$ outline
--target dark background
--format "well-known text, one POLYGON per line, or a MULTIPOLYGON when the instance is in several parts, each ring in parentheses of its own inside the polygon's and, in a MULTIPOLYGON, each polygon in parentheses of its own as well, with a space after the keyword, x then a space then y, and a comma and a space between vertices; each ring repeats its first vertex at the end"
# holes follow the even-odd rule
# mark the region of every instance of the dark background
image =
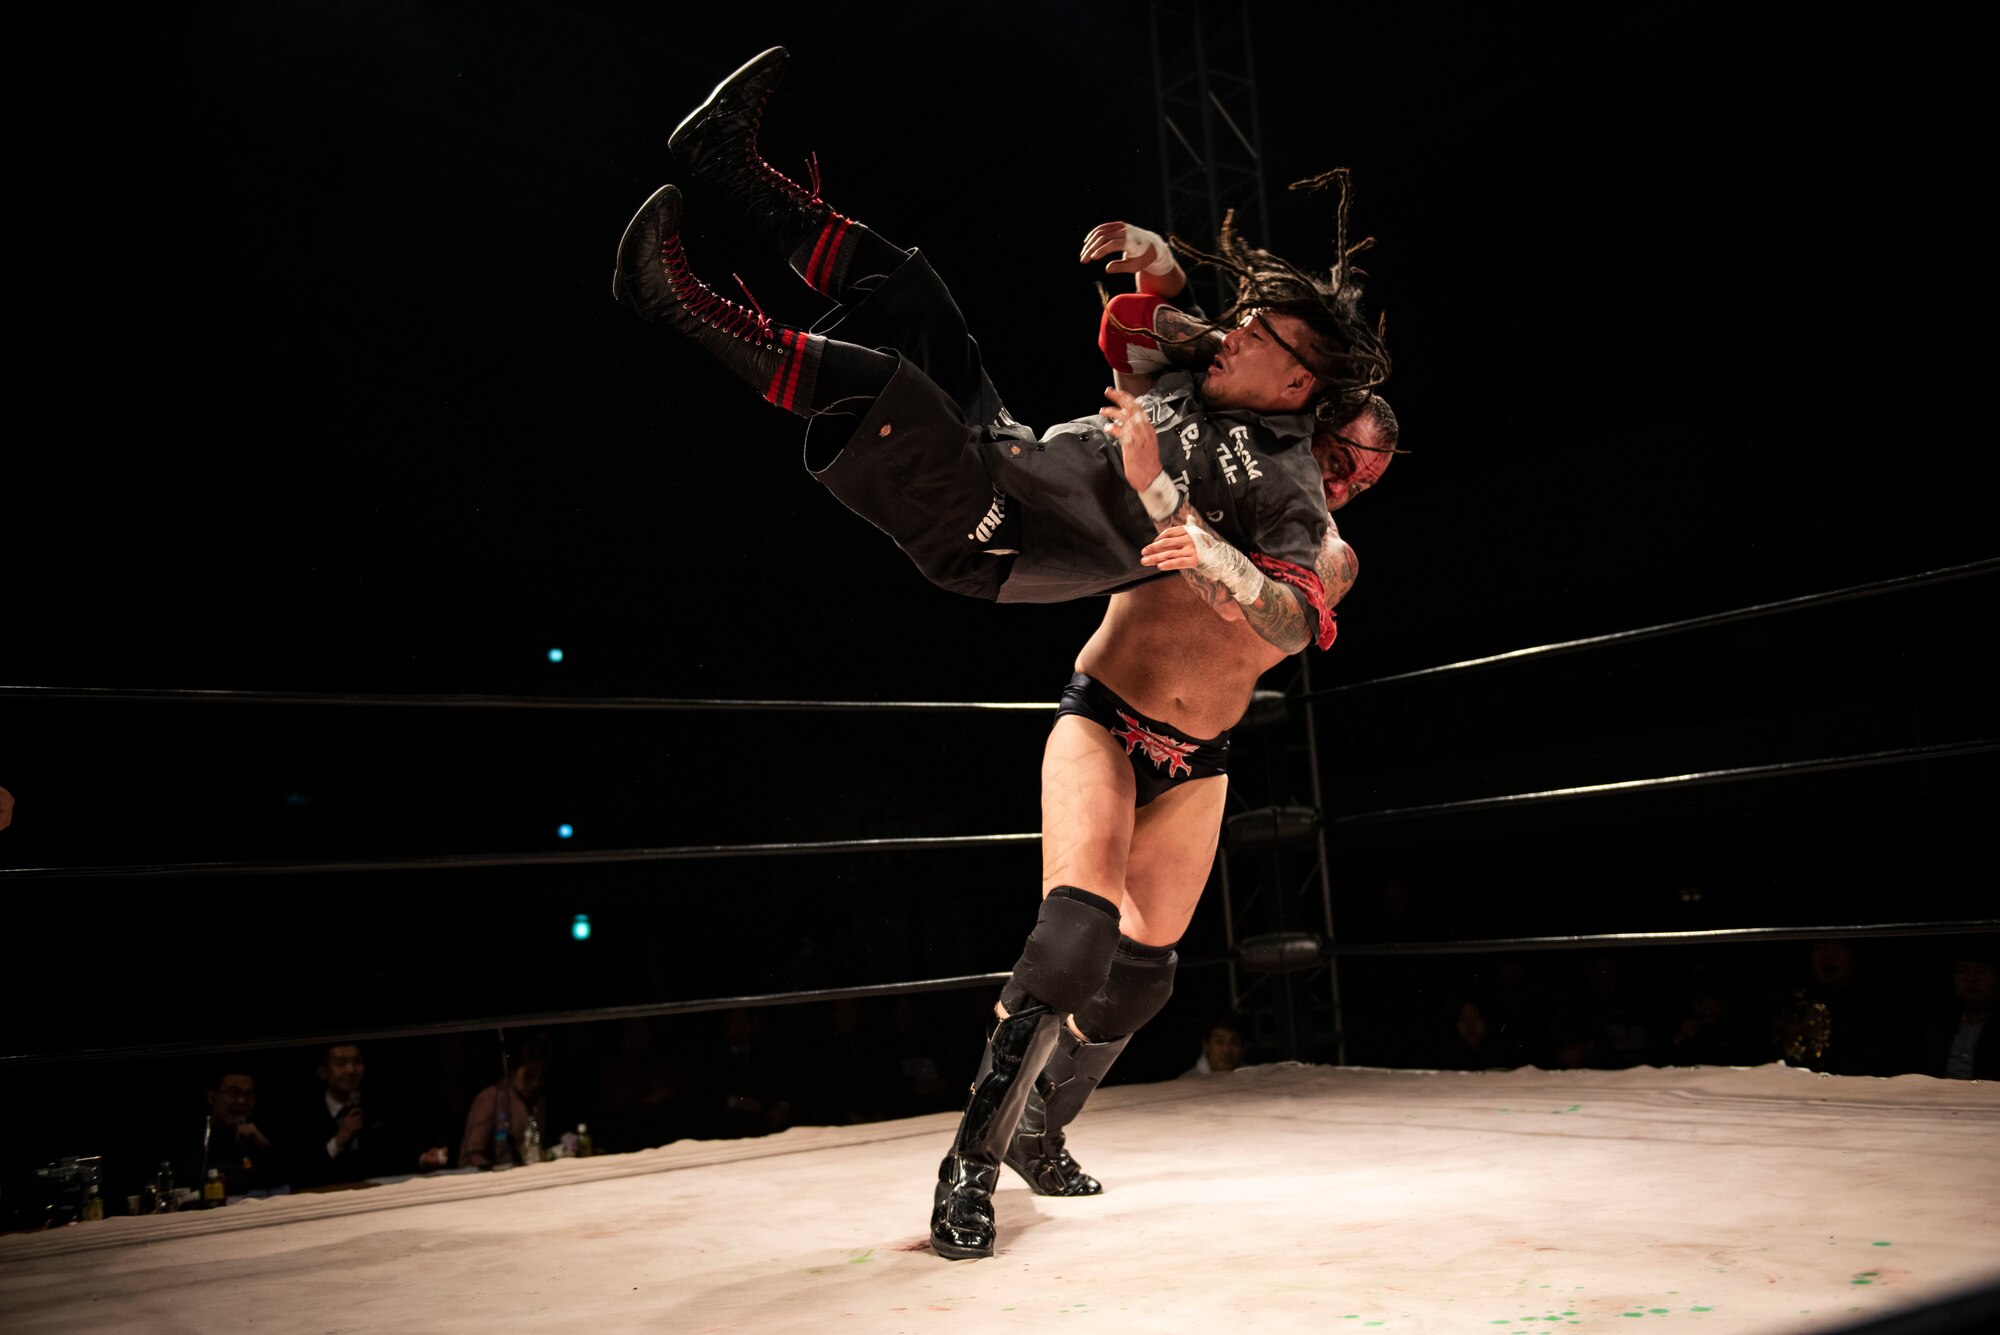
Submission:
MULTIPOLYGON (((723 73, 772 42, 795 52, 763 145, 787 171, 816 151, 829 199, 947 275, 1015 416, 1039 424, 1091 411, 1107 375, 1092 340, 1099 303, 1076 243, 1106 218, 1160 224, 1162 201, 1144 7, 975 2, 942 7, 531 3, 76 5, 24 13, 9 47, 14 424, 0 469, 0 683, 735 698, 1053 700, 1099 607, 991 607, 937 592, 798 466, 800 427, 608 295, 614 242, 634 207, 676 170, 665 135, 723 73)), ((1865 28, 1795 4, 1644 3, 1589 13, 1488 6, 1255 5, 1252 17, 1272 248, 1312 264, 1328 259, 1328 207, 1283 183, 1345 164, 1398 368, 1389 386, 1410 455, 1340 523, 1364 563, 1318 687, 1994 557, 1986 69, 1956 20, 1922 5, 1865 28)), ((1036 876, 1032 850, 587 868, 8 884, 3 1051, 15 1054, 839 986, 1007 968, 1036 876)), ((1033 830, 1041 715, 569 714, 80 702, 0 696, 0 780, 19 800, 0 868, 271 858, 333 859, 1033 830)), ((1345 694, 1320 715, 1328 814, 1988 736, 1987 577, 1598 653, 1345 694)), ((1514 816, 1356 826, 1335 836, 1337 916, 1349 941, 1992 916, 1982 828, 1994 767, 1982 758, 1567 805, 1514 816)), ((809 324, 823 305, 696 188, 687 239, 696 270, 724 289, 737 271, 778 319, 809 324)), ((1243 738, 1234 807, 1309 799, 1296 708, 1286 728, 1243 738)), ((1202 1017, 1227 1000, 1220 969, 1186 969, 1167 1045, 1134 1070, 1183 1070, 1202 1017)), ((1370 968, 1356 1014, 1381 1013, 1422 969, 1370 968)), ((1220 953, 1212 902, 1189 935, 1190 960, 1220 953)))

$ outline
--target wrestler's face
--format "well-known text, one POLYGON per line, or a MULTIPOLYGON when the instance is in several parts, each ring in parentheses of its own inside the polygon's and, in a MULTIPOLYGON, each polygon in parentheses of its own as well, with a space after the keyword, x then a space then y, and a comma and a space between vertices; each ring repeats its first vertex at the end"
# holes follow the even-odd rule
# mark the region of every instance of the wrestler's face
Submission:
POLYGON ((1379 448, 1356 448, 1381 445, 1380 431, 1372 419, 1364 416, 1335 429, 1321 426, 1316 430, 1311 449, 1321 474, 1328 510, 1335 511, 1374 485, 1386 470, 1393 455, 1379 448))
POLYGON ((1308 328, 1298 317, 1253 311, 1225 337, 1207 371, 1201 394, 1210 407, 1243 409, 1271 413, 1302 412, 1318 382, 1285 347, 1304 348, 1312 337, 1308 328))

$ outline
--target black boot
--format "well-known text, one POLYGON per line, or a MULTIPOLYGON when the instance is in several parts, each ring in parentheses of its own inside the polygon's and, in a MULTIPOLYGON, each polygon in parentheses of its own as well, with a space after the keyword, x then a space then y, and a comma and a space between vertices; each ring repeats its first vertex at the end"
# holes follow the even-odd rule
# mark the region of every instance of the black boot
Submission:
POLYGON ((682 196, 671 183, 657 190, 633 217, 620 240, 613 286, 614 297, 648 320, 666 320, 762 393, 771 385, 793 339, 757 310, 745 308, 714 293, 690 272, 680 239, 682 196))
POLYGON ((1088 1196, 1102 1193, 1102 1183, 1082 1170, 1065 1148, 1065 1130, 1129 1042, 1130 1035, 1099 1043, 1084 1042, 1065 1025, 1055 1050, 1038 1078, 1004 1162, 1021 1176, 1036 1194, 1051 1196, 1088 1196))
POLYGON ((763 236, 789 258, 808 240, 819 237, 833 213, 816 192, 791 180, 763 159, 756 143, 765 105, 779 81, 790 56, 784 47, 774 47, 758 55, 720 82, 705 103, 685 118, 669 137, 669 148, 703 184, 716 188, 747 215, 763 236))
POLYGON ((1059 1019, 1047 1005, 1031 998, 1006 1018, 996 1020, 952 1149, 941 1163, 931 1226, 933 1251, 950 1260, 993 1255, 995 1231, 991 1201, 1003 1153, 1011 1140, 1032 1086, 1032 1074, 1045 1064, 1054 1045, 1059 1019))

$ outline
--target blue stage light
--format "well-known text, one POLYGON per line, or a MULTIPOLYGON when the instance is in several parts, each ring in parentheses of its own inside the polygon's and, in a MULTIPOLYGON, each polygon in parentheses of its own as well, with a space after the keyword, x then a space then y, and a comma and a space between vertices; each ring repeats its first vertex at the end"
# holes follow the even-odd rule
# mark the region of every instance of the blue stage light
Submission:
POLYGON ((576 914, 573 920, 571 929, 572 938, 577 941, 584 941, 590 938, 592 930, 589 914, 576 914))
POLYGON ((564 823, 558 826, 557 834, 560 839, 570 839, 574 833, 572 825, 564 823))
POLYGON ((547 653, 548 661, 552 663, 559 663, 563 661, 564 655, 563 650, 559 648, 550 648, 547 653))

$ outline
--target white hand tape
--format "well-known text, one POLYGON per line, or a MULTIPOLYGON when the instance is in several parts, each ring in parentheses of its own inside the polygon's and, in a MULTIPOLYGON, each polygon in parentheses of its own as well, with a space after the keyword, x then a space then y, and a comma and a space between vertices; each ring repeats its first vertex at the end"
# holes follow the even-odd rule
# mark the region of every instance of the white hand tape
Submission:
POLYGON ((1228 588, 1237 602, 1247 605, 1255 603, 1262 595, 1266 578, 1243 553, 1210 534, 1198 524, 1190 523, 1185 526, 1195 545, 1197 553, 1197 573, 1228 588))

